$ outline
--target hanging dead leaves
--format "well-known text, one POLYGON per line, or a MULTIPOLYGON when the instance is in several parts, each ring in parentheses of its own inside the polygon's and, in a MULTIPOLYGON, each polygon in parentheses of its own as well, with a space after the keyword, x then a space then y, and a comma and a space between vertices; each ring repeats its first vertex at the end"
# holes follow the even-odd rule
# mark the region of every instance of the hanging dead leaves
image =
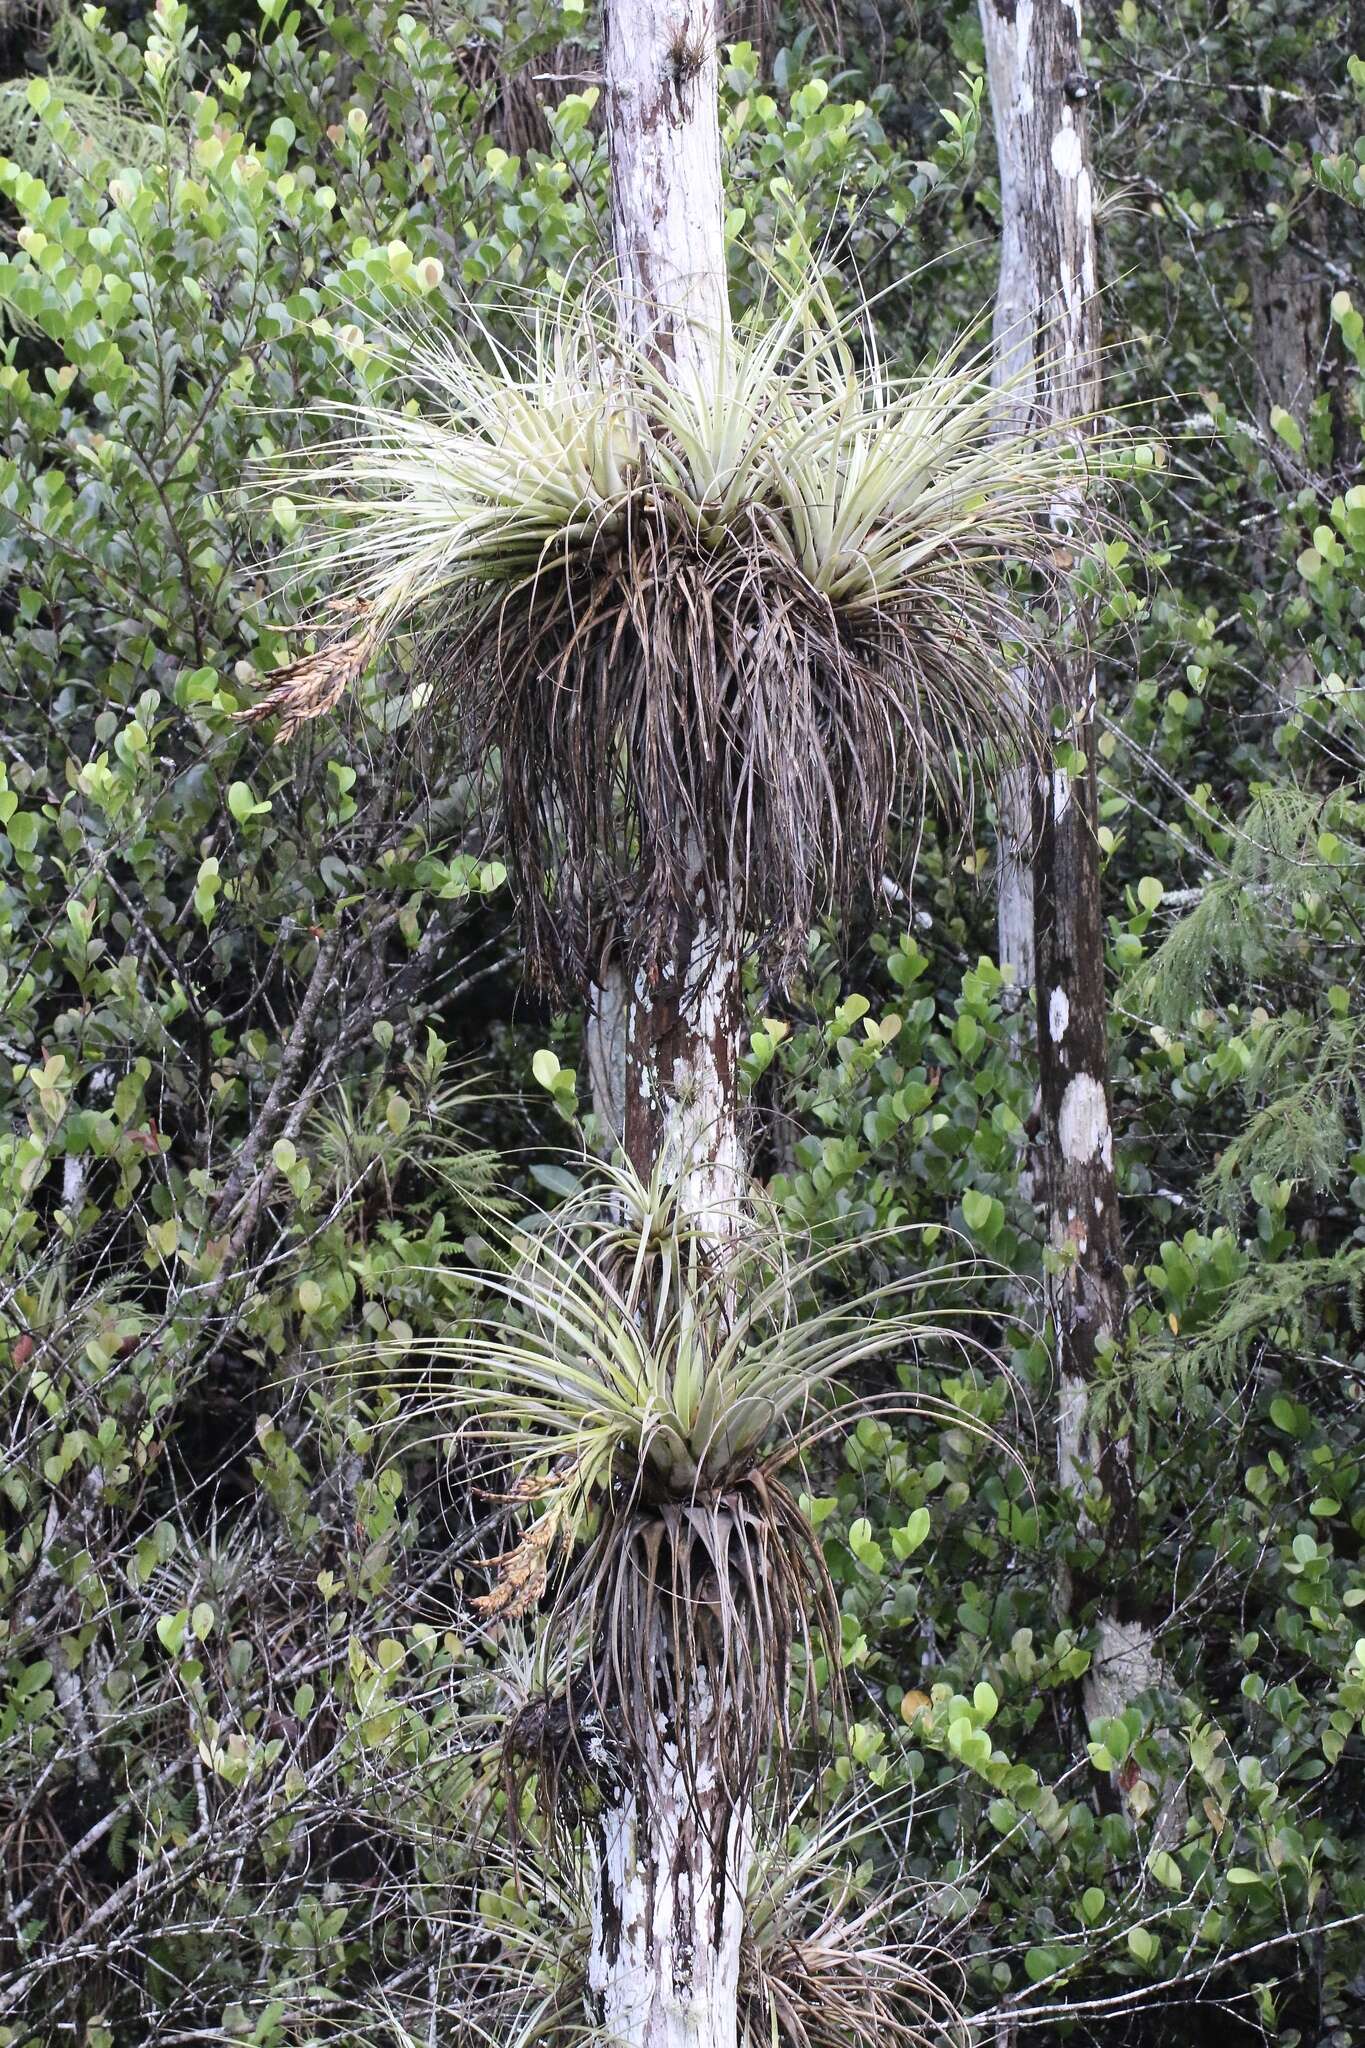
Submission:
POLYGON ((537 325, 515 355, 484 337, 414 341, 394 363, 395 381, 425 398, 337 409, 350 432, 305 466, 298 562, 315 576, 324 561, 357 630, 283 672, 244 717, 282 717, 281 738, 330 709, 393 633, 417 634, 419 672, 463 751, 497 772, 504 857, 516 883, 531 969, 548 984, 582 986, 610 943, 641 972, 671 960, 702 903, 734 905, 747 942, 777 979, 794 968, 817 919, 880 881, 892 819, 931 800, 957 814, 969 809, 977 764, 1009 765, 1032 754, 1038 740, 1010 673, 1022 658, 1044 659, 1051 593, 1067 571, 1048 521, 1054 505, 1084 500, 1089 482, 1075 436, 1000 431, 1007 409, 965 347, 907 379, 885 370, 865 312, 841 313, 815 275, 776 312, 718 336, 706 370, 672 382, 607 338, 591 307, 537 325))

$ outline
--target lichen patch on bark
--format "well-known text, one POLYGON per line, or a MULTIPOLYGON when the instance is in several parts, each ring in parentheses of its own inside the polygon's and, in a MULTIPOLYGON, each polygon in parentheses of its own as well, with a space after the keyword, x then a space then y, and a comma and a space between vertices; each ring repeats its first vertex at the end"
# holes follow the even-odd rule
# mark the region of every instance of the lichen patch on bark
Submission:
POLYGON ((1112 1144, 1104 1084, 1093 1075, 1083 1072, 1075 1075, 1065 1086, 1057 1122, 1057 1137, 1063 1157, 1075 1165, 1097 1160, 1107 1167, 1112 1163, 1112 1144))

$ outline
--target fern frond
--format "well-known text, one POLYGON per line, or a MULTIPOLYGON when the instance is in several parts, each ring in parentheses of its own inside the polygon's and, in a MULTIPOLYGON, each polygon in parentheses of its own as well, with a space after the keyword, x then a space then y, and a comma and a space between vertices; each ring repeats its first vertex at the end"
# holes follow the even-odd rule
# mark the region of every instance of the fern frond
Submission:
POLYGON ((1177 1342, 1145 1345, 1134 1362, 1139 1386, 1147 1396, 1174 1381, 1183 1394, 1195 1388, 1229 1383, 1259 1346, 1270 1344, 1277 1350, 1298 1355, 1315 1349, 1314 1328, 1320 1327, 1324 1305, 1336 1294, 1352 1319, 1365 1284, 1365 1248, 1355 1248, 1333 1256, 1250 1263, 1228 1290, 1219 1309, 1198 1329, 1181 1333, 1177 1342))
POLYGON ((1223 1152, 1205 1183, 1206 1197, 1241 1195, 1254 1174, 1303 1182, 1325 1192, 1342 1170, 1365 1125, 1365 1019, 1349 1015, 1312 1019, 1293 1012, 1262 1027, 1244 1085, 1251 1119, 1223 1152))
POLYGON ((168 130, 79 75, 51 71, 41 78, 0 81, 0 152, 55 190, 61 190, 77 179, 100 180, 110 168, 127 165, 144 168, 164 159, 168 145, 168 130))
POLYGON ((1177 922, 1121 993, 1123 1007, 1170 1029, 1179 1027, 1210 994, 1219 974, 1231 974, 1248 984, 1266 977, 1282 948, 1296 936, 1295 908, 1311 891, 1330 895, 1358 883, 1365 860, 1365 812, 1354 784, 1325 795, 1290 783, 1256 786, 1235 834, 1226 871, 1207 879, 1199 901, 1177 922))

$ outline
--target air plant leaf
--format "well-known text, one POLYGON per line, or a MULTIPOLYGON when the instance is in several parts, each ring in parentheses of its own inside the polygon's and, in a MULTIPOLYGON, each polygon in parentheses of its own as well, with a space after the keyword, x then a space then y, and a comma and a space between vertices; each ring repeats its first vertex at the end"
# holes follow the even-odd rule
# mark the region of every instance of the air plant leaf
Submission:
POLYGON ((609 927, 641 968, 673 955, 701 894, 736 906, 749 943, 779 976, 797 964, 816 918, 880 876, 892 813, 907 798, 964 805, 980 757, 1015 762, 1036 744, 1026 709, 1008 677, 1024 648, 1044 658, 1048 604, 1075 550, 1056 548, 1055 520, 1071 535, 1094 494, 1075 435, 1020 426, 965 343, 910 378, 893 378, 879 358, 866 309, 840 313, 815 273, 777 305, 718 336, 709 369, 677 382, 615 340, 595 305, 538 321, 510 353, 485 333, 417 338, 392 361, 393 395, 331 410, 338 437, 270 477, 299 510, 295 559, 334 586, 318 649, 279 674, 246 717, 281 716, 280 738, 331 708, 394 633, 417 633, 423 669, 473 756, 498 768, 506 859, 517 886, 532 968, 569 984, 588 978, 609 927))
POLYGON ((579 1163, 580 1191, 531 1229, 504 1232, 505 1269, 470 1279, 471 1313, 449 1336, 405 1348, 406 1368, 447 1425, 516 1484, 488 1485, 532 1518, 523 1538, 491 1564, 495 1582, 478 1607, 490 1619, 540 1611, 551 1665, 578 1669, 583 1698, 612 1733, 623 1770, 657 1753, 657 1726, 692 1727, 723 1699, 726 1743, 716 1763, 735 1797, 745 1796, 772 1743, 780 1761, 812 1705, 817 1641, 824 1645, 838 1695, 840 1615, 817 1538, 784 1475, 823 1435, 882 1405, 964 1423, 948 1402, 904 1390, 917 1355, 975 1354, 960 1271, 945 1262, 865 1286, 854 1304, 827 1282, 850 1256, 886 1264, 911 1248, 909 1232, 873 1232, 796 1254, 757 1190, 749 1190, 747 1224, 721 1251, 661 1170, 646 1184, 629 1167, 579 1163), (857 1375, 873 1360, 895 1361, 898 1392, 859 1400, 857 1375), (793 1706, 790 1679, 797 1646, 807 1695, 793 1706))

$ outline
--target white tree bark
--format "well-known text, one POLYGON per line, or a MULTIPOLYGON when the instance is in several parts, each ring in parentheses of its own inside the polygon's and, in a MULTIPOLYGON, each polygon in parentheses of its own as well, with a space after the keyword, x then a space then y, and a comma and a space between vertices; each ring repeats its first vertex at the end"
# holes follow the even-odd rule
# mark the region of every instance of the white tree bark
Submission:
POLYGON ((709 1236, 723 1243, 740 1229, 744 1180, 744 1148, 738 1121, 739 1036, 743 1013, 737 933, 724 908, 707 906, 698 893, 696 915, 677 958, 654 975, 638 974, 630 987, 627 1011, 626 1151, 642 1174, 660 1165, 667 1179, 681 1184, 686 1209, 709 1236))
POLYGON ((605 1157, 625 1146, 626 1025, 627 996, 623 973, 612 963, 603 968, 603 980, 591 989, 584 1026, 585 1060, 597 1128, 595 1144, 605 1157))
MULTIPOLYGON (((612 218, 623 328, 666 373, 680 379, 707 380, 729 318, 718 112, 717 10, 715 0, 605 0, 603 19, 606 118, 611 164, 612 218)), ((619 1122, 619 1137, 634 1165, 646 1175, 659 1163, 687 1184, 689 1204, 723 1237, 735 1230, 743 1179, 743 1149, 737 1121, 736 1075, 741 1011, 737 936, 725 905, 708 903, 698 890, 691 925, 679 935, 678 959, 649 979, 620 969, 594 1001, 593 1014, 605 1020, 624 1001, 626 1076, 619 1094, 603 1062, 604 1034, 593 1024, 590 1055, 602 1070, 593 1087, 600 1120, 619 1122)))
POLYGON ((603 29, 607 129, 611 162, 613 231, 624 327, 662 361, 704 376, 728 315, 718 110, 717 10, 714 0, 604 0, 603 29))
MULTIPOLYGON (((726 1736, 727 1700, 706 1701, 704 1673, 698 1674, 689 1728, 657 1727, 657 1741, 630 1783, 609 1784, 596 1829, 596 1866, 589 1980, 597 2024, 628 2048, 736 2048, 743 1898, 750 1854, 751 1803, 731 1800, 711 1759, 726 1736)), ((669 377, 706 380, 728 316, 721 188, 716 0, 603 0, 605 108, 612 177, 612 217, 623 328, 669 377)), ((738 1041, 742 1014, 738 934, 730 905, 709 901, 697 887, 672 960, 647 975, 623 962, 621 987, 600 992, 593 1011, 604 1023, 624 993, 625 1080, 620 1121, 625 1152, 643 1176, 658 1168, 683 1186, 686 1205, 722 1243, 739 1226, 743 1157, 737 1110, 738 1041)), ((614 1093, 606 1075, 596 1093, 601 1115, 614 1093)), ((592 1043, 600 1049, 607 1035, 594 1025, 592 1043)))
MULTIPOLYGON (((699 1765, 689 1783, 676 1744, 662 1730, 654 1782, 643 1805, 636 1792, 627 1790, 607 1808, 600 1823, 589 1963, 589 1989, 605 2037, 645 2048, 736 2048, 744 1900, 752 1854, 751 1812, 732 1808, 707 1760, 707 1735, 717 1733, 715 1722, 690 1734, 701 1735, 699 1765)), ((699 1720, 707 1709, 696 1701, 699 1720)))
MULTIPOLYGON (((716 0, 605 0, 603 40, 614 237, 623 327, 668 376, 706 383, 729 316, 719 138, 716 0)), ((743 1150, 738 1131, 736 1076, 741 1011, 738 937, 728 905, 708 902, 698 886, 689 925, 680 932, 676 959, 656 975, 627 975, 625 1149, 642 1174, 658 1165, 687 1184, 689 1204, 724 1238, 736 1228, 743 1150)))

